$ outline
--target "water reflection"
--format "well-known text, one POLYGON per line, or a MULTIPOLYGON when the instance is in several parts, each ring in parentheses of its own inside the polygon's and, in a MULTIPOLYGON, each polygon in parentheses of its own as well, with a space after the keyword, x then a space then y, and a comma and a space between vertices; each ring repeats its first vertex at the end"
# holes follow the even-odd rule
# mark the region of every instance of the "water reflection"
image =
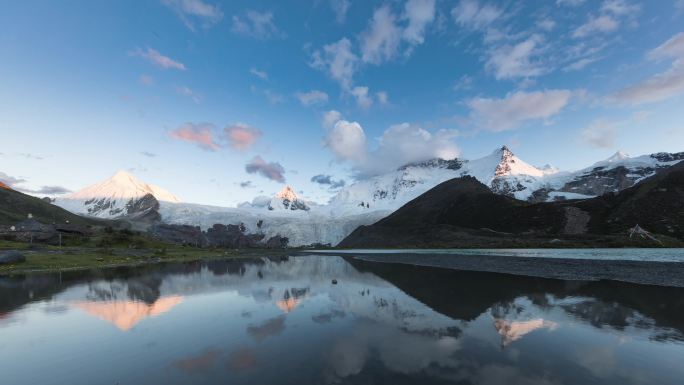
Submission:
POLYGON ((636 384, 641 383, 678 384, 684 373, 680 360, 684 357, 684 290, 611 282, 570 282, 546 279, 375 263, 335 257, 292 257, 288 259, 239 260, 153 266, 0 279, 0 362, 4 362, 3 375, 11 384, 190 383, 366 384, 371 383, 557 384, 578 383, 636 384), (117 327, 103 329, 101 319, 117 327))
POLYGON ((157 316, 166 312, 183 301, 183 296, 170 296, 160 298, 150 304, 138 301, 127 300, 115 301, 110 300, 106 301, 85 301, 72 303, 73 306, 101 319, 110 322, 123 331, 128 331, 144 318, 157 316))

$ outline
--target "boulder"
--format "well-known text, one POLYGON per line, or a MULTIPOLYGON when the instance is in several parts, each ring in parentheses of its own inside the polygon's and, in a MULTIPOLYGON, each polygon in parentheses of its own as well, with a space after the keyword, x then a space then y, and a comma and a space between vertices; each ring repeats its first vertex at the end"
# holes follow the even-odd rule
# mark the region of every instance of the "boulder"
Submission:
POLYGON ((12 264, 25 262, 26 260, 25 256, 18 251, 14 250, 0 252, 0 265, 5 264, 12 264))

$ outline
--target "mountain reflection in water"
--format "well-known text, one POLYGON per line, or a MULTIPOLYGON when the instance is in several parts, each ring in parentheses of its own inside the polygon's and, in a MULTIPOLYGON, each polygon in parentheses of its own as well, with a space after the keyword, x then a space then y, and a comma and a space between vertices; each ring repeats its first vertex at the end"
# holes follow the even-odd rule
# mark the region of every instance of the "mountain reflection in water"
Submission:
POLYGON ((318 256, 204 262, 121 268, 97 271, 0 278, 0 356, 4 384, 82 384, 105 383, 138 384, 160 383, 359 384, 385 383, 542 384, 582 383, 629 384, 646 383, 679 384, 684 375, 684 289, 637 285, 615 282, 577 282, 369 262, 350 258, 318 256))

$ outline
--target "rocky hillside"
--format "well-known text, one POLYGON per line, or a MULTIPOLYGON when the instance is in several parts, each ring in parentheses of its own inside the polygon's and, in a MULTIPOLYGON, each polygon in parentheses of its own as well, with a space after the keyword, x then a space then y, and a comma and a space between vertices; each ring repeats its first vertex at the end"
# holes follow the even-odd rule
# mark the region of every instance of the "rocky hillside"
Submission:
POLYGON ((94 224, 99 222, 95 220, 79 216, 52 204, 42 199, 27 195, 11 189, 5 185, 0 186, 0 225, 12 226, 30 217, 42 223, 54 223, 63 224, 68 223, 82 225, 94 224))
MULTIPOLYGON (((684 163, 664 170, 619 193, 609 193, 597 198, 573 201, 533 203, 495 194, 486 186, 472 177, 457 178, 443 183, 408 203, 392 214, 371 226, 361 226, 339 244, 343 247, 421 247, 438 246, 442 247, 522 245, 565 242, 574 244, 589 241, 596 246, 596 242, 628 242, 630 233, 635 226, 655 234, 656 239, 673 239, 684 240, 684 163)), ((648 237, 647 233, 639 232, 637 242, 648 237)))

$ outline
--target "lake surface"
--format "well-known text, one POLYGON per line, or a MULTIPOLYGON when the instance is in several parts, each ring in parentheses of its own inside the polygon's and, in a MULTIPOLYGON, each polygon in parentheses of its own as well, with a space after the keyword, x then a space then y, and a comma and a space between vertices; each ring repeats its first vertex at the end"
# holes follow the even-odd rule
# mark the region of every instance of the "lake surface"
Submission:
POLYGON ((0 276, 0 381, 3 385, 36 384, 298 384, 682 384, 684 377, 684 289, 601 281, 579 282, 370 262, 336 256, 303 256, 270 259, 173 264, 8 278, 0 276))
POLYGON ((338 250, 314 250, 315 253, 330 254, 409 254, 435 255, 490 256, 567 259, 602 260, 646 261, 657 262, 684 262, 684 248, 585 248, 583 249, 360 249, 338 250))

